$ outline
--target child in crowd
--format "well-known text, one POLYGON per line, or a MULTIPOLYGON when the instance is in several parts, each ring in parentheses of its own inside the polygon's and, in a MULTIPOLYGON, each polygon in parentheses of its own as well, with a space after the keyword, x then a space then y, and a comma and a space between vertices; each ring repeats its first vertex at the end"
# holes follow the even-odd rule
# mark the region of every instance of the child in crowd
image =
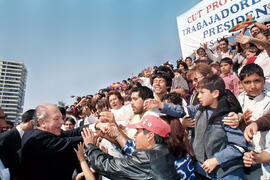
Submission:
POLYGON ((220 63, 220 67, 221 71, 220 77, 224 80, 226 88, 227 89, 228 89, 237 97, 239 94, 238 88, 239 84, 239 78, 235 75, 232 73, 233 63, 232 59, 228 58, 223 58, 220 63))
POLYGON ((246 65, 252 63, 254 63, 257 57, 256 57, 259 51, 257 47, 256 46, 252 46, 250 47, 245 50, 244 49, 244 53, 246 57, 246 65))
POLYGON ((238 162, 242 155, 246 146, 246 142, 240 129, 233 129, 223 124, 221 120, 231 111, 239 112, 241 109, 236 101, 229 102, 228 98, 233 98, 232 94, 228 91, 226 94, 225 85, 222 79, 215 75, 214 76, 206 77, 198 83, 198 89, 199 95, 198 97, 201 105, 197 109, 198 111, 195 116, 195 136, 193 142, 193 147, 197 161, 196 166, 196 172, 201 175, 213 179, 219 178, 221 179, 225 178, 238 179, 242 179, 243 171, 241 164, 238 162))
POLYGON ((186 57, 185 60, 186 65, 187 63, 188 69, 191 69, 193 65, 193 63, 191 57, 186 57))
MULTIPOLYGON (((243 179, 243 169, 241 161, 243 153, 244 153, 247 146, 242 131, 238 128, 232 128, 225 125, 221 120, 231 112, 241 112, 241 107, 234 95, 230 91, 225 89, 225 83, 219 76, 215 75, 205 76, 198 84, 197 89, 199 93, 198 97, 200 104, 195 106, 191 105, 187 106, 191 117, 195 119, 195 136, 193 139, 193 148, 197 162, 195 164, 195 172, 203 179, 207 178, 214 179, 243 179)), ((161 111, 161 113, 176 117, 183 117, 185 114, 183 106, 177 106, 172 104, 153 102, 149 100, 144 104, 146 109, 150 109, 157 106, 161 111)))
POLYGON ((212 73, 216 75, 220 75, 221 74, 220 65, 216 63, 214 63, 210 65, 212 73))
MULTIPOLYGON (((251 123, 270 111, 270 92, 263 89, 264 88, 265 80, 263 69, 257 64, 252 63, 243 67, 240 73, 240 77, 241 83, 245 91, 239 95, 238 99, 244 113, 241 119, 242 119, 241 123, 242 127, 251 123)), ((254 146, 254 153, 261 153, 265 147, 266 135, 267 132, 257 132, 253 137, 253 141, 252 145, 254 146)), ((262 173, 261 169, 261 165, 256 165, 251 168, 245 175, 249 179, 255 179, 261 176, 263 180, 267 173, 262 173)))

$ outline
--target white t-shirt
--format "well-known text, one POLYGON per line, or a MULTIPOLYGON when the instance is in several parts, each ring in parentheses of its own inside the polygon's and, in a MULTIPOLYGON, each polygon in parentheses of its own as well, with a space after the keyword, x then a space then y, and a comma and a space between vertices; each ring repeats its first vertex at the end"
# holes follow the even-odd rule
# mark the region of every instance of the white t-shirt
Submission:
POLYGON ((125 105, 121 107, 122 108, 116 110, 112 109, 111 108, 111 112, 115 115, 114 116, 116 122, 121 121, 123 121, 127 123, 127 124, 133 119, 134 115, 133 110, 131 106, 131 104, 127 104, 129 105, 125 105))
MULTIPOLYGON (((252 100, 247 96, 246 92, 242 92, 238 97, 238 100, 242 108, 243 112, 243 113, 248 109, 252 111, 252 115, 250 119, 250 120, 255 121, 261 117, 266 114, 270 111, 270 91, 264 90, 263 92, 252 100)), ((256 153, 260 153, 264 149, 265 145, 266 132, 257 132, 253 137, 253 144, 255 148, 254 150, 256 153)))
POLYGON ((254 63, 258 64, 263 70, 264 71, 264 75, 266 79, 266 82, 264 88, 268 89, 269 91, 270 89, 270 58, 267 53, 265 49, 264 51, 261 52, 257 57, 254 63))

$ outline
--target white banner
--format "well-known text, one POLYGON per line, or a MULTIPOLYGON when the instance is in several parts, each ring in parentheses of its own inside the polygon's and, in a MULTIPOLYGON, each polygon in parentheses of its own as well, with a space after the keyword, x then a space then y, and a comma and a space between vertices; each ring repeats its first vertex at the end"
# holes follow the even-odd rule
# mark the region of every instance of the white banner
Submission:
POLYGON ((209 47, 213 46, 215 42, 219 39, 223 37, 230 37, 236 33, 229 33, 229 29, 233 27, 237 24, 245 20, 247 15, 251 14, 255 20, 261 22, 270 21, 270 9, 266 6, 269 4, 269 0, 204 0, 199 3, 191 9, 181 15, 177 17, 177 22, 178 30, 182 52, 182 56, 185 57, 190 56, 194 50, 196 50, 200 47, 200 43, 207 43, 209 47))

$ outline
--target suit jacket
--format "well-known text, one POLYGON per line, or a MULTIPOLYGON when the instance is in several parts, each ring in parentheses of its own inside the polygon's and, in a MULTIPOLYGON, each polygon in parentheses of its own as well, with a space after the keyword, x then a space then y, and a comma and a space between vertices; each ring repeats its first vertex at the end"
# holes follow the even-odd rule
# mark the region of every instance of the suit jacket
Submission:
POLYGON ((78 162, 76 154, 73 150, 82 139, 80 132, 83 127, 81 127, 71 131, 63 131, 59 137, 49 132, 36 129, 29 131, 25 133, 22 139, 22 147, 19 152, 21 165, 20 171, 20 179, 31 180, 60 180, 72 180, 72 174, 78 162))
POLYGON ((14 179, 14 176, 16 176, 18 168, 19 161, 17 151, 20 149, 21 145, 21 138, 19 133, 17 129, 15 127, 10 130, 0 134, 0 158, 6 168, 9 168, 11 177, 11 179, 14 179))

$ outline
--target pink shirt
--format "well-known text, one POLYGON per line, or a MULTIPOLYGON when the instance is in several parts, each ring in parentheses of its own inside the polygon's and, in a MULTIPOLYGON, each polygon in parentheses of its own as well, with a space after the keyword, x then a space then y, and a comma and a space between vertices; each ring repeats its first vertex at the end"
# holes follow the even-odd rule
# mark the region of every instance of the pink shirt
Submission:
POLYGON ((230 90, 236 97, 239 95, 239 89, 238 91, 239 83, 239 78, 235 75, 232 73, 230 73, 226 75, 224 74, 220 74, 220 77, 224 80, 226 88, 225 86, 225 88, 230 90))

